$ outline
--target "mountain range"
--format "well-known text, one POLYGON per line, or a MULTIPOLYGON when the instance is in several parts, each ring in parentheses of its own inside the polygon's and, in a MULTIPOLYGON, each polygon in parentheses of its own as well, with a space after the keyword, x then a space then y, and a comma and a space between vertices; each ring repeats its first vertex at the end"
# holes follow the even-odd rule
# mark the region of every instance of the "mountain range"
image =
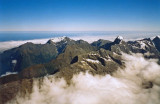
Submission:
MULTIPOLYGON (((92 43, 89 43, 83 40, 79 40, 75 41, 67 37, 62 37, 59 42, 52 39, 48 40, 45 44, 40 44, 26 43, 18 47, 11 49, 7 50, 0 54, 0 104, 2 104, 10 100, 15 97, 15 96, 19 91, 22 92, 22 95, 28 92, 32 92, 33 79, 42 77, 48 75, 54 75, 58 78, 64 78, 69 85, 70 81, 74 74, 82 72, 88 72, 94 75, 97 74, 102 76, 108 74, 112 75, 112 73, 116 71, 119 67, 123 69, 126 65, 121 57, 122 54, 129 54, 138 53, 142 54, 147 59, 156 59, 159 61, 157 62, 160 66, 160 38, 158 35, 153 39, 147 38, 139 40, 131 41, 124 41, 123 37, 119 36, 113 41, 105 40, 101 39, 92 43), (8 72, 11 72, 15 74, 3 75, 8 72)), ((152 88, 152 82, 148 82, 147 85, 145 82, 145 88, 152 88)))

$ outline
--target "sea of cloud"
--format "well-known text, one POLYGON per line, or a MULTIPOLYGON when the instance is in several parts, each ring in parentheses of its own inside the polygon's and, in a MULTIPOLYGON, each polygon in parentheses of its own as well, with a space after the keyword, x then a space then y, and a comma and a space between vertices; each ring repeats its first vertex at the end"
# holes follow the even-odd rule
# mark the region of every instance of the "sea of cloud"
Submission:
POLYGON ((10 104, 159 104, 160 102, 160 67, 157 63, 157 60, 150 59, 150 60, 145 59, 142 54, 132 54, 134 55, 123 54, 122 57, 125 63, 126 68, 125 66, 124 70, 119 68, 115 73, 114 71, 113 75, 107 74, 104 76, 96 75, 94 76, 88 73, 82 73, 75 75, 72 79, 72 83, 71 85, 67 85, 65 80, 63 78, 57 79, 56 79, 54 75, 46 76, 43 79, 43 81, 41 85, 39 85, 39 81, 38 79, 34 79, 33 91, 31 94, 26 94, 25 98, 20 96, 21 95, 17 95, 16 98, 9 102, 7 103, 10 104), (146 88, 146 85, 152 83, 153 86, 150 86, 150 88, 146 88))
POLYGON ((17 47, 28 42, 31 42, 37 44, 45 44, 46 43, 48 39, 34 39, 36 40, 31 40, 17 41, 10 41, 0 42, 0 53, 6 50, 17 47))
MULTIPOLYGON (((156 36, 156 35, 160 35, 160 32, 156 31, 158 32, 145 32, 141 31, 143 32, 138 31, 140 32, 124 31, 125 32, 121 31, 117 32, 112 31, 108 32, 110 31, 106 32, 65 32, 61 34, 61 32, 59 33, 54 33, 56 34, 60 34, 58 35, 62 36, 62 34, 69 36, 69 38, 76 40, 77 40, 81 39, 86 41, 90 43, 99 39, 103 39, 112 41, 119 35, 123 36, 126 41, 131 40, 135 40, 139 39, 152 37, 152 38, 156 36), (71 34, 73 35, 68 35, 71 34)), ((50 39, 48 38, 44 39, 36 39, 32 40, 16 41, 10 41, 0 42, 0 53, 1 53, 6 50, 16 47, 17 47, 25 43, 30 42, 37 44, 43 44, 45 43, 50 39)), ((55 37, 55 39, 56 41, 58 37, 55 37)))

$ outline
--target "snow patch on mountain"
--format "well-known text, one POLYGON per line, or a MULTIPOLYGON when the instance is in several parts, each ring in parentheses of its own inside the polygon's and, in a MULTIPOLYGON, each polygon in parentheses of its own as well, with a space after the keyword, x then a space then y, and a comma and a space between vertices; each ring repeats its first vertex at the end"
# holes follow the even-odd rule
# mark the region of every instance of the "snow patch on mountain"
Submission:
POLYGON ((17 60, 12 60, 12 64, 16 64, 17 62, 17 60))
POLYGON ((121 36, 118 36, 117 39, 121 40, 125 39, 121 36))
POLYGON ((52 41, 56 43, 61 41, 65 39, 67 37, 65 36, 61 37, 56 37, 51 39, 52 41))
POLYGON ((141 49, 145 49, 146 44, 144 42, 140 41, 137 42, 140 44, 141 49))
POLYGON ((98 60, 86 59, 86 61, 94 63, 99 63, 99 61, 98 60))

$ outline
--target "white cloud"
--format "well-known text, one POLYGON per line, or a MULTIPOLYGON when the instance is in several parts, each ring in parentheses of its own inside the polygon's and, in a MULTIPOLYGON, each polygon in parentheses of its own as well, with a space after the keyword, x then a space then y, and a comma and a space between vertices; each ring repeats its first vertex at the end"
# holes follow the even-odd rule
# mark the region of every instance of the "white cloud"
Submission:
POLYGON ((49 40, 47 39, 35 39, 37 40, 32 40, 18 41, 12 41, 0 42, 0 53, 6 50, 17 47, 28 42, 31 42, 37 44, 43 44, 47 42, 49 40))

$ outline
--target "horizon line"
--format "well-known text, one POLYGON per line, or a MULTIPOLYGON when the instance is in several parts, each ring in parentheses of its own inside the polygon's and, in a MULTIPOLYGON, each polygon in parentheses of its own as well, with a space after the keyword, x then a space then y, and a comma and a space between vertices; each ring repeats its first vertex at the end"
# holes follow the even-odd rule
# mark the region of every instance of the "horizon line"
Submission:
POLYGON ((114 30, 116 31, 110 30, 106 30, 102 31, 96 30, 98 31, 95 30, 87 31, 83 30, 85 31, 35 31, 37 30, 33 31, 20 31, 22 30, 18 31, 1 31, 0 29, 0 32, 160 32, 160 30, 114 30))

